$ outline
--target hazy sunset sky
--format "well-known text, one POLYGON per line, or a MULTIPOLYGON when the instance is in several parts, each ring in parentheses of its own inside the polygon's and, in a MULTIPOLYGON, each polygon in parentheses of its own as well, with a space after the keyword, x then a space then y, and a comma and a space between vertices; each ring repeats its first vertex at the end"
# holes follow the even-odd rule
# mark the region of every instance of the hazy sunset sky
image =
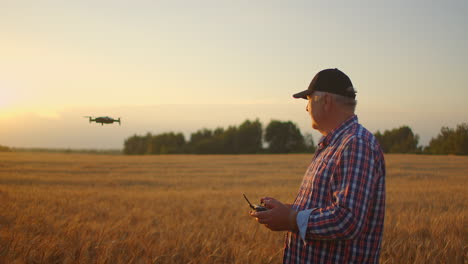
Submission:
POLYGON ((317 141, 320 134, 311 130, 310 119, 305 111, 306 101, 291 98, 293 93, 306 89, 315 73, 325 68, 338 68, 348 74, 357 90, 357 113, 361 123, 373 132, 409 125, 425 144, 439 133, 441 126, 453 127, 468 120, 468 15, 468 1, 173 1, 18 1, 0 0, 0 145, 16 147, 91 148, 122 148, 124 139, 134 134, 159 133, 173 131, 188 134, 204 127, 211 128, 238 125, 246 119, 260 119, 265 126, 272 119, 294 121, 304 132, 312 132, 317 141), (90 124, 82 115, 122 117, 122 126, 90 124))

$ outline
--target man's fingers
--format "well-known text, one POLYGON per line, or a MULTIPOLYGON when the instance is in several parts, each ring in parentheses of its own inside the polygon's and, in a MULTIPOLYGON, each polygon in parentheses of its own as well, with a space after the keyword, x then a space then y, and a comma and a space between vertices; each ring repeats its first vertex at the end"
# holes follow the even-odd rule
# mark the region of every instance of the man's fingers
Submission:
POLYGON ((270 218, 257 218, 258 223, 262 224, 266 224, 266 226, 269 222, 270 224, 270 218))
POLYGON ((251 216, 259 218, 266 218, 264 217, 268 216, 269 212, 265 211, 261 211, 259 212, 255 211, 251 211, 250 214, 251 216))
POLYGON ((282 203, 277 200, 273 198, 269 199, 264 200, 264 203, 267 208, 270 209, 277 207, 282 205, 282 203))
POLYGON ((269 197, 262 197, 260 200, 260 202, 264 203, 264 200, 270 200, 275 198, 269 197))
POLYGON ((256 221, 260 224, 262 224, 267 228, 273 231, 275 231, 278 229, 273 226, 271 226, 273 220, 271 217, 271 211, 259 211, 261 212, 254 211, 250 211, 250 215, 253 217, 255 217, 256 221))

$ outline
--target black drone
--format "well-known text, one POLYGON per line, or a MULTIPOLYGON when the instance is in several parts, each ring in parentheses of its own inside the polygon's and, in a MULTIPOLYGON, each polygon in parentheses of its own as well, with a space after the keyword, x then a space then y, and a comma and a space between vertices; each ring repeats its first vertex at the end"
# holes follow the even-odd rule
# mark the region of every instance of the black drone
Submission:
POLYGON ((121 121, 120 117, 117 119, 112 118, 107 116, 102 117, 98 117, 94 118, 90 116, 84 116, 89 119, 90 124, 92 122, 101 123, 101 125, 106 124, 111 124, 115 122, 118 122, 120 126, 121 123, 121 121))

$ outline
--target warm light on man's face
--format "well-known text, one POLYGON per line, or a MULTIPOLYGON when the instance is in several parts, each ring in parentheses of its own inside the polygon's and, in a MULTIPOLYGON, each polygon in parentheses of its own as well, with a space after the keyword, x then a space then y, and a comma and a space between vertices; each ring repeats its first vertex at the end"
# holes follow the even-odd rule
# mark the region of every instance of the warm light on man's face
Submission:
POLYGON ((311 94, 313 95, 307 96, 308 102, 306 107, 306 111, 308 112, 311 118, 312 122, 312 128, 317 129, 319 127, 317 122, 318 110, 319 96, 311 94))
POLYGON ((306 110, 309 114, 311 119, 312 119, 312 128, 314 128, 314 130, 317 126, 316 121, 315 123, 314 112, 314 108, 311 106, 314 104, 315 96, 313 95, 308 95, 307 98, 307 103, 306 110))

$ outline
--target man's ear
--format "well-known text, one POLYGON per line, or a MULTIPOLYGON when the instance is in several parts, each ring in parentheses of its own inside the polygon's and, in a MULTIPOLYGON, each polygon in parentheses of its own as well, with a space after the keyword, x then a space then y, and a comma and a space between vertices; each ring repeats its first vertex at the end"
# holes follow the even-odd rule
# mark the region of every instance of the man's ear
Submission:
POLYGON ((325 94, 323 99, 323 105, 324 109, 328 112, 331 110, 334 103, 332 96, 328 94, 325 94))

